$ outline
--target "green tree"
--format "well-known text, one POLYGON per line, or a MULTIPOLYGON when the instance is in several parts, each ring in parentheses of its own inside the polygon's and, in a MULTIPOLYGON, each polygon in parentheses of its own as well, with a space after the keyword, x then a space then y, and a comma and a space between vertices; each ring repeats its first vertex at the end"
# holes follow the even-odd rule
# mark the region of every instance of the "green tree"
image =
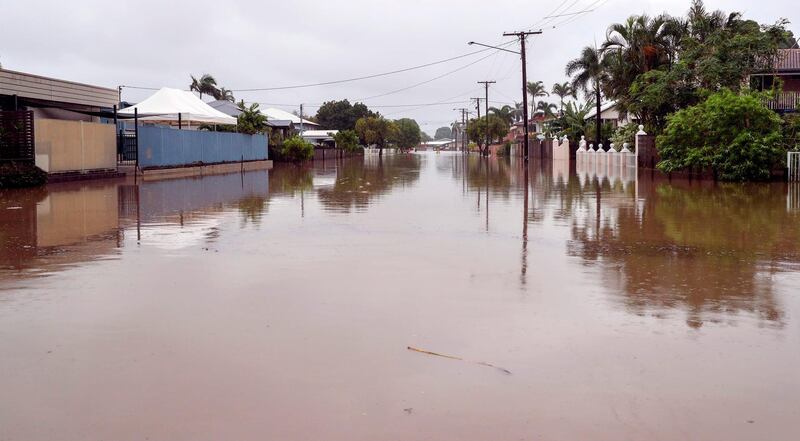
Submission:
POLYGON ((421 143, 421 131, 419 125, 414 119, 405 118, 394 121, 397 129, 395 136, 393 140, 399 149, 406 150, 415 147, 421 143))
POLYGON ((363 103, 357 103, 353 105, 346 99, 338 101, 326 101, 318 110, 315 117, 318 124, 327 129, 336 130, 354 130, 356 122, 361 118, 377 115, 368 109, 363 103))
POLYGON ((496 116, 507 123, 509 125, 513 123, 515 119, 515 109, 509 105, 505 105, 501 108, 491 107, 488 109, 490 113, 496 116))
POLYGON ((765 106, 763 94, 739 94, 726 89, 712 95, 700 104, 681 110, 669 117, 664 133, 656 139, 661 159, 658 168, 666 172, 685 170, 704 171, 710 169, 718 179, 733 181, 764 180, 769 179, 772 168, 783 160, 785 150, 782 145, 781 118, 765 106))
POLYGON ((203 74, 199 79, 194 77, 190 75, 192 81, 190 85, 190 90, 194 91, 199 93, 201 100, 204 94, 213 96, 217 96, 219 92, 217 87, 217 83, 214 77, 208 74, 203 74))
POLYGON ((333 137, 337 146, 345 151, 350 152, 354 152, 359 150, 358 140, 359 142, 358 136, 355 131, 351 130, 343 130, 336 133, 333 137))
POLYGON ((216 100, 223 100, 233 102, 235 103, 236 101, 232 91, 224 87, 220 87, 217 92, 215 96, 216 100))
MULTIPOLYGON (((467 129, 467 135, 469 139, 477 144, 482 154, 488 154, 488 146, 485 145, 487 129, 487 118, 483 117, 479 119, 471 119, 468 124, 467 129)), ((490 115, 488 119, 488 132, 490 141, 500 140, 508 134, 508 126, 505 121, 494 115, 490 115)))
POLYGON ((248 134, 265 133, 267 130, 267 117, 260 112, 259 105, 257 102, 247 106, 242 99, 238 105, 238 107, 241 112, 237 118, 237 132, 248 134))
POLYGON ((434 138, 435 140, 446 139, 452 139, 452 129, 448 127, 440 127, 435 131, 434 138))
POLYGON ((580 106, 576 103, 572 102, 568 102, 566 105, 563 117, 562 130, 562 134, 567 136, 569 139, 577 141, 581 139, 579 138, 586 135, 588 127, 586 117, 592 110, 595 102, 589 101, 580 106))
POLYGON ((381 116, 370 116, 361 118, 356 123, 355 130, 361 140, 368 145, 376 145, 379 150, 379 155, 382 156, 383 150, 392 139, 395 139, 397 132, 397 126, 391 121, 387 120, 381 116))
POLYGON ((607 79, 606 63, 600 50, 592 47, 586 47, 581 51, 581 56, 570 61, 566 67, 566 72, 567 76, 573 77, 572 83, 574 88, 578 90, 582 90, 587 94, 593 94, 596 108, 596 143, 600 145, 602 132, 601 121, 601 110, 602 88, 603 84, 607 79))
POLYGON ((528 82, 526 86, 526 92, 532 96, 531 109, 531 117, 535 114, 536 106, 536 99, 539 97, 549 96, 549 93, 547 92, 543 82, 541 81, 537 81, 533 82, 528 82))
POLYGON ((313 159, 314 155, 314 146, 309 142, 299 136, 295 136, 284 141, 283 145, 280 151, 282 160, 285 160, 295 162, 299 162, 313 159))
POLYGON ((577 94, 575 88, 568 81, 563 83, 557 83, 553 85, 552 92, 555 95, 559 97, 560 104, 559 111, 560 114, 563 114, 564 108, 564 98, 568 97, 572 97, 573 99, 577 99, 577 94))

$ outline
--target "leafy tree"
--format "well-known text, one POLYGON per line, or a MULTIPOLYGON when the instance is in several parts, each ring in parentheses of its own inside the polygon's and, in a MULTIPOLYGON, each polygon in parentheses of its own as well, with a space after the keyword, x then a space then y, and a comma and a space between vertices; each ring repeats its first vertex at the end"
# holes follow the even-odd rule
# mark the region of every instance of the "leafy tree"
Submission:
POLYGON ((422 142, 428 142, 433 140, 433 138, 425 132, 423 130, 421 133, 421 138, 422 142))
POLYGON ((580 140, 580 137, 587 134, 588 125, 586 121, 586 117, 591 111, 594 106, 594 102, 590 101, 580 106, 576 103, 570 102, 566 105, 563 117, 562 128, 562 134, 573 140, 580 140))
POLYGON ((219 92, 217 87, 217 83, 214 77, 208 74, 203 74, 199 79, 194 77, 190 75, 192 81, 190 85, 190 90, 198 92, 200 96, 201 100, 204 94, 213 96, 217 96, 219 92))
MULTIPOLYGON (((467 129, 467 135, 469 139, 477 144, 480 151, 484 154, 488 154, 488 146, 484 145, 486 140, 487 126, 487 118, 483 117, 479 119, 471 119, 468 124, 467 129)), ((499 140, 506 136, 509 128, 505 121, 494 115, 490 115, 488 119, 488 132, 490 141, 499 140)))
POLYGON ((299 162, 313 159, 314 155, 314 146, 309 142, 299 136, 295 136, 284 141, 283 145, 280 151, 282 159, 294 162, 299 162))
POLYGON ((376 145, 379 149, 379 155, 382 155, 383 150, 391 140, 395 139, 397 134, 398 128, 392 121, 387 120, 381 116, 371 116, 358 119, 356 123, 355 130, 362 141, 368 145, 376 145))
POLYGON ((436 131, 434 135, 434 139, 438 140, 443 139, 451 139, 452 137, 452 129, 449 127, 441 127, 436 130, 436 131))
POLYGON ((360 149, 358 142, 359 141, 358 136, 355 131, 351 130, 343 130, 336 133, 333 137, 337 146, 345 151, 350 152, 354 152, 360 149))
POLYGON ((514 118, 515 109, 509 105, 505 105, 501 108, 491 107, 488 109, 490 113, 496 115, 496 116, 510 125, 514 122, 514 118))
POLYGON ((242 99, 238 105, 238 107, 241 112, 237 119, 237 131, 241 133, 250 134, 263 133, 267 131, 267 117, 260 112, 259 105, 258 103, 253 103, 248 107, 242 99))
POLYGON ((566 67, 566 72, 567 76, 574 77, 572 82, 574 89, 583 90, 587 95, 591 93, 594 97, 596 109, 596 138, 595 140, 598 145, 601 141, 601 104, 602 94, 601 89, 604 83, 608 78, 606 69, 608 65, 604 59, 601 51, 592 47, 585 47, 582 51, 581 56, 570 61, 566 67))
POLYGON ((318 110, 315 117, 318 124, 327 129, 336 130, 354 130, 356 122, 361 118, 376 116, 376 114, 368 109, 366 105, 360 103, 352 104, 347 99, 339 101, 326 101, 318 110))
POLYGON ((532 96, 531 109, 531 116, 535 114, 536 104, 536 98, 540 97, 549 96, 549 94, 546 89, 542 81, 536 81, 534 82, 528 82, 526 86, 527 93, 532 96))
POLYGON ((397 147, 403 150, 406 150, 414 147, 420 144, 421 140, 421 131, 419 125, 414 119, 404 118, 394 121, 397 129, 395 136, 393 140, 397 147))
POLYGON ((764 105, 765 94, 739 94, 726 89, 712 95, 702 103, 679 111, 669 117, 664 133, 656 139, 661 159, 658 168, 666 172, 685 170, 705 171, 710 169, 717 178, 730 181, 765 180, 769 178, 772 167, 781 162, 785 151, 781 143, 781 118, 764 105))

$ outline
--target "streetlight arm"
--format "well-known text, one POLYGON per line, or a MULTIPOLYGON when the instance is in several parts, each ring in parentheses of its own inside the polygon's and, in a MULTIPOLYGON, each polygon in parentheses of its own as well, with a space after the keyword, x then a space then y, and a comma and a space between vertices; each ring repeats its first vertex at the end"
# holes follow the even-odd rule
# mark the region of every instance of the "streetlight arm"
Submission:
POLYGON ((471 41, 467 43, 469 44, 467 45, 476 45, 499 50, 511 53, 518 55, 520 55, 520 53, 519 52, 499 47, 484 44, 472 41, 471 41))

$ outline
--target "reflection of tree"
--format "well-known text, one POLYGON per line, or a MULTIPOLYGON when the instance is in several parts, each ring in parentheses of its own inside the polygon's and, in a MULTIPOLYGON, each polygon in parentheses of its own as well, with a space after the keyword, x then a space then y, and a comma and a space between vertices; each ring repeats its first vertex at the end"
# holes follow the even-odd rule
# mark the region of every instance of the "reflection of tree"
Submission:
POLYGON ((257 225, 259 224, 262 216, 267 207, 268 199, 262 196, 249 196, 239 201, 238 206, 239 210, 242 214, 243 218, 242 219, 244 225, 250 222, 257 225))
POLYGON ((280 195, 294 196, 296 192, 313 190, 313 184, 314 172, 312 167, 307 164, 302 164, 298 165, 281 163, 276 165, 273 169, 269 171, 269 190, 271 196, 280 195))
POLYGON ((585 263, 600 263, 607 272, 606 282, 623 292, 622 302, 636 314, 683 309, 687 311, 687 325, 697 327, 710 320, 727 319, 740 312, 754 313, 762 320, 781 326, 783 314, 773 295, 770 277, 780 262, 800 260, 797 244, 800 239, 800 217, 786 212, 783 192, 771 186, 720 185, 704 188, 662 183, 647 190, 648 183, 640 183, 644 204, 638 207, 634 199, 604 201, 601 208, 581 218, 574 218, 569 254, 581 257, 585 263))
POLYGON ((327 209, 335 211, 348 212, 355 210, 362 210, 369 206, 371 200, 387 193, 397 186, 404 187, 410 185, 418 180, 420 173, 421 160, 418 155, 406 154, 399 154, 380 157, 354 158, 343 161, 339 164, 333 186, 318 189, 317 194, 320 202, 327 209))

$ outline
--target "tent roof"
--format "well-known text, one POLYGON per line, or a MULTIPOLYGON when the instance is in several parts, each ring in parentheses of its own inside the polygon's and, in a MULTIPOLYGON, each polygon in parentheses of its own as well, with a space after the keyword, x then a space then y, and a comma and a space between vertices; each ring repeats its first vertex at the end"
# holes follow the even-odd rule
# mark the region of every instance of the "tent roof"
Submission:
POLYGON ((215 109, 202 101, 191 92, 169 88, 162 88, 148 98, 134 106, 123 109, 118 113, 125 115, 134 115, 134 109, 138 109, 139 117, 144 120, 153 121, 178 121, 180 113, 182 121, 191 122, 233 125, 237 123, 237 119, 215 109))

